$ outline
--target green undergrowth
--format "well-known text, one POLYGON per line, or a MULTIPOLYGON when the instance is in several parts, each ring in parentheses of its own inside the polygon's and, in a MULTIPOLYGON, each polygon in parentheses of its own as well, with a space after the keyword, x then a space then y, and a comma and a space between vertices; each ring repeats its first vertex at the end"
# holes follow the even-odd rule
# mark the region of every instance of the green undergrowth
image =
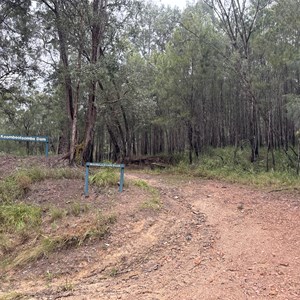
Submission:
POLYGON ((103 168, 102 170, 98 172, 93 175, 91 175, 89 179, 92 184, 99 187, 106 187, 117 186, 119 181, 120 176, 118 172, 114 169, 108 168, 103 168))
POLYGON ((185 176, 194 176, 203 178, 224 180, 229 182, 245 184, 262 187, 266 187, 269 186, 278 188, 299 189, 300 177, 296 174, 295 165, 292 165, 291 160, 281 151, 276 151, 274 155, 275 161, 275 167, 271 162, 271 157, 269 157, 269 169, 267 172, 267 157, 266 150, 262 149, 259 157, 256 162, 251 163, 249 157, 250 149, 237 150, 235 157, 234 154, 234 148, 224 148, 220 149, 212 149, 201 155, 197 161, 191 165, 186 160, 182 160, 178 165, 164 172, 179 174, 185 176))
MULTIPOLYGON (((13 251, 17 245, 21 245, 25 243, 41 231, 42 217, 42 209, 36 206, 19 203, 9 203, 0 205, 0 256, 8 254, 13 251)), ((3 262, 0 260, 1 264, 3 262)))
POLYGON ((77 217, 81 216, 86 213, 87 213, 91 210, 91 206, 89 204, 76 201, 68 203, 68 207, 67 208, 63 208, 51 206, 44 208, 44 211, 47 211, 50 219, 49 218, 50 223, 52 223, 65 218, 65 217, 72 216, 77 217))
POLYGON ((0 183, 0 204, 3 203, 13 202, 18 199, 22 198, 30 188, 30 184, 48 179, 83 179, 83 175, 81 170, 69 168, 33 168, 29 169, 22 169, 17 171, 11 175, 4 178, 0 183))
POLYGON ((39 227, 41 223, 42 219, 42 213, 41 208, 35 206, 19 203, 21 204, 8 204, 0 205, 0 233, 4 233, 6 232, 11 233, 16 232, 27 231, 31 229, 35 229, 39 227))
POLYGON ((140 179, 134 180, 130 183, 137 187, 142 189, 142 190, 146 191, 150 194, 150 198, 146 199, 141 205, 141 208, 144 209, 149 209, 158 210, 162 207, 162 203, 161 203, 159 191, 155 188, 149 185, 146 181, 140 179))
POLYGON ((84 203, 76 202, 72 202, 67 212, 68 215, 72 215, 76 217, 80 216, 81 214, 86 213, 90 210, 90 206, 88 204, 84 203))
MULTIPOLYGON (((89 205, 75 200, 67 203, 68 205, 64 207, 46 206, 40 206, 23 203, 23 198, 30 189, 32 184, 48 179, 84 179, 82 170, 70 168, 60 169, 33 168, 27 170, 21 169, 2 179, 0 183, 0 268, 5 270, 18 267, 47 256, 54 252, 60 251, 74 247, 80 246, 84 243, 104 238, 109 232, 111 225, 116 222, 116 215, 112 214, 106 215, 101 212, 91 210, 89 205), (72 232, 69 227, 65 225, 69 221, 65 219, 83 216, 81 214, 88 214, 84 220, 88 218, 89 222, 85 223, 86 228, 77 232, 72 232)), ((79 218, 77 222, 81 222, 79 218)))

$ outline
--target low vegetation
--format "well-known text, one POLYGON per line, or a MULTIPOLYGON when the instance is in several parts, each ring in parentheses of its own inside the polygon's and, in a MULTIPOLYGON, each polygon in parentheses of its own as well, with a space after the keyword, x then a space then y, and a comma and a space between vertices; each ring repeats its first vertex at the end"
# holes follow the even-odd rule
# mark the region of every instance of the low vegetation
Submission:
MULTIPOLYGON (((100 211, 91 210, 89 205, 76 200, 68 202, 66 207, 44 206, 46 207, 33 205, 22 202, 26 193, 30 190, 30 186, 34 183, 48 179, 72 179, 83 178, 82 172, 72 168, 58 169, 32 168, 19 170, 3 179, 0 183, 0 267, 5 270, 18 267, 47 256, 54 252, 76 247, 86 243, 101 239, 109 233, 110 226, 116 222, 117 218, 115 214, 105 214, 100 211), (86 215, 87 222, 84 225, 82 230, 73 231, 64 229, 64 224, 68 224, 67 218, 72 218, 86 215)), ((94 176, 95 183, 99 183, 99 176, 94 176)), ((106 176, 104 181, 106 186, 108 181, 105 181, 108 176, 106 176)))
POLYGON ((136 180, 132 181, 132 183, 133 185, 138 187, 146 191, 150 194, 150 197, 141 204, 141 207, 144 209, 150 209, 157 210, 161 208, 162 204, 160 200, 160 198, 159 191, 155 188, 150 186, 146 181, 142 180, 136 180))
POLYGON ((80 246, 84 243, 90 242, 104 238, 109 232, 111 224, 112 225, 116 222, 117 218, 114 214, 105 215, 100 211, 99 211, 89 216, 90 222, 89 226, 87 226, 84 231, 80 230, 76 233, 72 234, 68 233, 57 235, 48 235, 46 236, 41 232, 28 242, 22 251, 19 252, 12 257, 11 256, 6 264, 6 268, 15 268, 37 260, 43 257, 48 257, 51 253, 80 246))
POLYGON ((76 169, 68 168, 32 168, 30 169, 22 169, 17 171, 13 174, 3 179, 0 183, 0 203, 4 203, 13 202, 18 199, 22 198, 30 188, 31 184, 47 179, 70 179, 83 178, 82 172, 76 169))
POLYGON ((214 149, 210 149, 200 156, 198 160, 194 164, 190 165, 186 159, 182 158, 181 162, 169 170, 164 171, 187 176, 193 176, 211 179, 217 179, 224 180, 235 183, 248 184, 261 187, 270 186, 278 188, 296 189, 299 188, 300 178, 297 174, 295 157, 291 158, 294 153, 286 154, 281 151, 274 151, 274 159, 275 165, 268 156, 266 148, 262 150, 258 159, 253 163, 250 162, 249 157, 249 149, 237 149, 229 147, 228 148, 214 149))
POLYGON ((67 212, 68 215, 72 215, 76 217, 80 216, 83 212, 84 213, 88 212, 90 208, 89 205, 80 203, 81 202, 72 202, 67 212))
POLYGON ((117 186, 118 184, 119 179, 119 175, 116 171, 116 170, 109 168, 103 168, 102 170, 91 176, 90 177, 90 182, 96 186, 100 187, 104 187, 117 186))
POLYGON ((25 299, 27 299, 23 297, 25 296, 19 293, 11 292, 13 293, 8 293, 1 297, 1 300, 12 300, 25 299))
POLYGON ((15 232, 20 232, 38 228, 41 223, 42 218, 41 217, 41 209, 35 206, 23 204, 6 204, 0 205, 0 233, 4 233, 6 232, 10 233, 15 232))

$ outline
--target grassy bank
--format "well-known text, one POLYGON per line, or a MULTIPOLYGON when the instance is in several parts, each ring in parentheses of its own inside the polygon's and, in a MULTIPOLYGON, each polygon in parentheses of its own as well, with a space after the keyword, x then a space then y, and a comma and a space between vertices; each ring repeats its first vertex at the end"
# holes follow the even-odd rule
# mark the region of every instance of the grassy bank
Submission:
MULTIPOLYGON (((57 251, 79 246, 84 243, 101 239, 109 233, 110 226, 116 222, 116 216, 113 214, 103 214, 102 211, 96 209, 90 210, 87 204, 73 201, 78 201, 81 199, 75 199, 68 204, 66 208, 54 207, 48 204, 43 206, 24 203, 27 193, 30 189, 32 184, 48 179, 84 179, 82 170, 73 168, 45 168, 42 167, 18 170, 3 179, 0 183, 0 272, 12 268, 21 266, 57 251), (78 217, 83 217, 84 227, 84 232, 73 232, 68 228, 68 223, 78 217), (84 222, 84 217, 89 220, 84 222)), ((99 182, 95 181, 100 185, 109 185, 106 180, 99 182)))

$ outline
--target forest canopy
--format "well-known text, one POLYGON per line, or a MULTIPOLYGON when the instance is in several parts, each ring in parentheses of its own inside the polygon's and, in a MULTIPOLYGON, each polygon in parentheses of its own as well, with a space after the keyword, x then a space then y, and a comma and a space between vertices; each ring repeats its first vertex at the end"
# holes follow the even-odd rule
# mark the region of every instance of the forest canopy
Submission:
MULTIPOLYGON (((193 4, 188 4, 185 10, 159 5, 151 1, 125 0, 2 0, 0 4, 0 115, 1 133, 29 136, 49 136, 51 153, 67 155, 70 164, 104 160, 123 161, 147 155, 187 155, 191 163, 207 149, 230 146, 235 148, 249 146, 251 163, 259 157, 262 146, 271 153, 278 148, 288 155, 290 149, 296 155, 300 137, 300 34, 300 0, 201 0, 193 4)), ((2 151, 12 151, 15 146, 10 141, 2 144, 2 151)), ((26 148, 29 155, 38 146, 27 143, 26 148)))

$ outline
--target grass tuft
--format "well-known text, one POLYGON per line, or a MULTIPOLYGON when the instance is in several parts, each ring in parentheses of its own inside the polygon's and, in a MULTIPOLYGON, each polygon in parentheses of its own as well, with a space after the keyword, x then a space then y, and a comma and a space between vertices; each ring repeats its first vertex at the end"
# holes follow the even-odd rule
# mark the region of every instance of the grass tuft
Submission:
POLYGON ((110 230, 111 225, 115 223, 117 219, 116 214, 104 215, 100 212, 94 215, 94 219, 92 220, 90 228, 83 233, 54 236, 42 236, 37 237, 33 243, 31 242, 24 251, 18 253, 18 254, 7 267, 14 268, 23 266, 31 262, 35 261, 44 257, 48 257, 51 253, 68 249, 74 248, 82 245, 83 243, 101 239, 108 235, 110 230))
POLYGON ((78 202, 73 202, 68 210, 68 214, 71 215, 78 217, 81 213, 83 213, 88 212, 90 208, 89 209, 89 205, 85 204, 82 204, 78 202))
POLYGON ((5 254, 10 252, 13 246, 12 240, 6 235, 4 234, 0 234, 0 254, 5 254))
POLYGON ((144 191, 148 191, 151 195, 149 199, 145 200, 141 205, 142 210, 143 209, 146 209, 159 210, 162 206, 160 199, 159 191, 153 187, 150 186, 146 181, 139 179, 135 180, 133 180, 132 183, 133 185, 138 187, 144 190, 144 191))
POLYGON ((141 206, 144 209, 159 210, 161 208, 162 204, 159 198, 154 196, 149 199, 143 202, 141 206))
POLYGON ((3 300, 14 300, 25 299, 29 299, 23 295, 23 294, 15 292, 10 292, 12 293, 9 293, 2 295, 0 299, 3 300))
POLYGON ((116 277, 117 276, 119 272, 118 268, 114 267, 112 268, 108 271, 108 275, 111 277, 116 277))
POLYGON ((20 204, 14 204, 0 205, 0 233, 7 232, 19 232, 25 230, 34 229, 38 227, 41 223, 42 219, 41 209, 38 207, 24 204, 20 204))
POLYGON ((90 179, 91 183, 99 187, 106 187, 115 186, 117 185, 119 180, 119 176, 115 170, 106 168, 107 169, 104 169, 94 175, 90 176, 90 179))
POLYGON ((115 214, 107 215, 103 215, 101 211, 99 211, 96 215, 94 222, 94 226, 88 231, 86 232, 85 237, 86 238, 94 239, 95 238, 99 239, 104 238, 109 232, 111 224, 112 225, 117 222, 117 217, 115 214))
POLYGON ((143 180, 139 179, 135 180, 133 180, 132 183, 133 185, 143 189, 145 190, 149 189, 149 186, 147 182, 143 180))
POLYGON ((52 207, 50 209, 50 221, 51 223, 61 219, 67 214, 65 210, 60 208, 52 207))

